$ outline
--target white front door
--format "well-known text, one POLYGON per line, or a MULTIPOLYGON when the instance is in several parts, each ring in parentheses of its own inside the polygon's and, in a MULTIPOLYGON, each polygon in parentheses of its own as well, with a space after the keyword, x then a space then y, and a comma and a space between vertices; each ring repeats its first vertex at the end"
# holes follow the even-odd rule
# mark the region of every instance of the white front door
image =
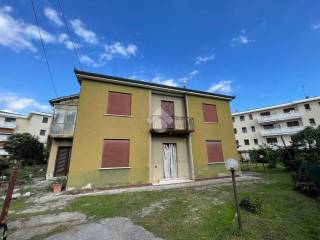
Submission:
POLYGON ((163 146, 163 154, 164 178, 167 179, 173 179, 178 177, 177 168, 177 159, 176 144, 174 143, 164 143, 163 146))

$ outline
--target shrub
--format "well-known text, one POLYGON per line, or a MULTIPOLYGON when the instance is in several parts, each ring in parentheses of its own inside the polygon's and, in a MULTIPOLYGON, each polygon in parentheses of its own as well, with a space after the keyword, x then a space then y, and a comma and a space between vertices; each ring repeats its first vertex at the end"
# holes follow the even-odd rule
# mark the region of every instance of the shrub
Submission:
POLYGON ((44 147, 43 143, 39 142, 38 138, 35 137, 28 133, 23 133, 21 134, 14 134, 9 137, 8 138, 4 145, 4 149, 10 154, 11 159, 15 159, 22 162, 24 164, 31 165, 36 164, 40 164, 44 162, 44 147))
POLYGON ((259 197, 255 197, 251 198, 247 197, 242 200, 241 201, 239 205, 241 209, 242 208, 249 212, 256 214, 260 214, 262 211, 262 202, 260 198, 259 197))
POLYGON ((0 156, 0 176, 4 174, 2 173, 6 172, 4 171, 10 167, 9 161, 10 160, 2 156, 0 156))

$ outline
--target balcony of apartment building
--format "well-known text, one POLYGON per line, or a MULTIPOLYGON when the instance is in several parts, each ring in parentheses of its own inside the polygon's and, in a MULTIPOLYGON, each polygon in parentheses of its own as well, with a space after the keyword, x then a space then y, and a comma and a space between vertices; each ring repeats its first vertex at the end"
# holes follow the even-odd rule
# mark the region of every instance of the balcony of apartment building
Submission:
POLYGON ((16 122, 14 121, 11 122, 11 121, 7 122, 4 122, 0 123, 0 128, 10 129, 14 129, 16 126, 16 122))
POLYGON ((300 126, 295 124, 290 126, 290 125, 286 127, 282 127, 279 125, 270 127, 266 127, 260 132, 263 137, 276 136, 292 135, 295 134, 304 129, 304 126, 300 126))
POLYGON ((73 138, 75 123, 77 110, 77 106, 59 105, 54 107, 54 113, 50 131, 50 135, 51 137, 62 138, 73 138))
POLYGON ((261 113, 259 118, 258 119, 258 123, 262 124, 276 122, 290 120, 294 120, 302 118, 302 113, 298 111, 293 108, 289 108, 287 109, 283 109, 283 112, 279 113, 273 113, 267 112, 261 113))
POLYGON ((161 134, 161 133, 182 134, 187 134, 193 131, 194 131, 194 122, 193 118, 181 116, 176 116, 156 115, 152 115, 150 118, 150 130, 152 133, 156 133, 161 134))

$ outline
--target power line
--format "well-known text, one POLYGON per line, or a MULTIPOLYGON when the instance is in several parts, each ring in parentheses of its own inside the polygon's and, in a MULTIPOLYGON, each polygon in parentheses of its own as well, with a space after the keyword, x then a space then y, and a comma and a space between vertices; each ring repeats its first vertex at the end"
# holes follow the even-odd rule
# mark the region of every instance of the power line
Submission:
POLYGON ((68 34, 73 47, 74 53, 78 62, 78 63, 81 69, 82 67, 79 57, 78 52, 74 43, 74 41, 72 37, 71 32, 70 30, 64 14, 61 2, 62 1, 58 0, 58 4, 59 4, 60 11, 62 15, 63 20, 66 27, 67 31, 68 34))
POLYGON ((49 75, 54 92, 56 97, 58 96, 54 81, 50 65, 48 59, 44 43, 41 33, 41 32, 38 20, 33 0, 30 0, 31 2, 32 7, 36 24, 37 24, 38 31, 41 42, 42 48, 48 70, 49 75))

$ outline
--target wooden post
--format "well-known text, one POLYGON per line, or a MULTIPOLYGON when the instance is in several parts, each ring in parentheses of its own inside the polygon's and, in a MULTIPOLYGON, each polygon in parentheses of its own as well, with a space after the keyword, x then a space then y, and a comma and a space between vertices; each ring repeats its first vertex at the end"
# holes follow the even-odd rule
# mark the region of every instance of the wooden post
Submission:
POLYGON ((17 176, 17 168, 16 164, 15 164, 12 169, 9 182, 8 183, 7 193, 6 196, 2 209, 0 217, 0 228, 4 228, 2 240, 3 239, 6 240, 7 226, 7 217, 10 205, 11 199, 12 201, 12 196, 16 180, 17 176))

